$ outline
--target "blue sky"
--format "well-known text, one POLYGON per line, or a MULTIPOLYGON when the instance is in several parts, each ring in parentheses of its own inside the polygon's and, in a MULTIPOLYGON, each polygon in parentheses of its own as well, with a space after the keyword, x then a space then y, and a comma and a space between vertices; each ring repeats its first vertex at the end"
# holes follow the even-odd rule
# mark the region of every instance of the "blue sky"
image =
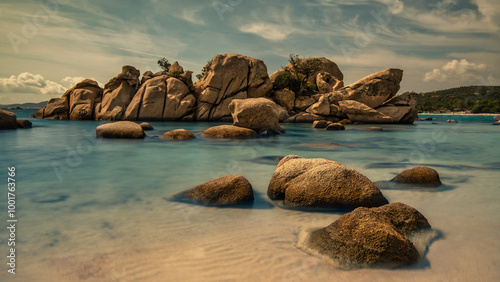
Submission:
POLYGON ((120 72, 123 65, 133 65, 143 73, 147 70, 159 70, 155 63, 159 57, 166 57, 172 62, 177 60, 186 69, 199 73, 204 64, 216 54, 232 52, 261 59, 267 64, 269 74, 287 64, 287 57, 291 53, 306 57, 324 56, 336 62, 344 74, 346 85, 373 73, 391 67, 403 68, 404 74, 401 91, 426 91, 466 85, 500 85, 500 0, 455 0, 433 1, 370 0, 332 1, 328 0, 298 1, 273 0, 267 1, 247 0, 172 1, 168 0, 130 1, 55 0, 25 1, 4 0, 0 5, 0 24, 2 33, 0 37, 0 104, 42 101, 61 96, 64 91, 83 78, 93 78, 103 84, 120 72))

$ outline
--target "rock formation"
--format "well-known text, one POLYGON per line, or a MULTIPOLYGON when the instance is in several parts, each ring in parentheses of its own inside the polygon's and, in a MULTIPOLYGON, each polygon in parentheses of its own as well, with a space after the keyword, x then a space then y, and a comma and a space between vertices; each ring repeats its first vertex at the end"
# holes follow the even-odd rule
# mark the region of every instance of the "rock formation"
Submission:
POLYGON ((260 60, 235 54, 224 54, 215 56, 204 77, 194 85, 198 99, 198 103, 196 113, 196 119, 201 121, 214 120, 227 121, 231 119, 231 115, 228 107, 232 100, 236 99, 257 98, 267 96, 272 88, 272 84, 268 76, 266 65, 260 60))
POLYGON ((426 218, 414 208, 401 203, 393 203, 375 208, 367 208, 361 207, 340 217, 337 221, 326 227, 312 232, 305 243, 307 247, 331 258, 345 266, 392 267, 406 266, 417 262, 423 254, 419 252, 408 238, 414 233, 431 228, 426 218))
POLYGON ((337 162, 319 158, 313 159, 308 159, 293 155, 289 155, 280 161, 271 179, 268 189, 268 196, 274 200, 283 200, 283 204, 288 207, 297 208, 331 208, 374 207, 383 205, 389 203, 377 187, 366 177, 357 171, 337 162))
MULTIPOLYGON (((102 90, 94 80, 83 80, 65 93, 63 97, 50 100, 48 104, 34 115, 38 118, 57 119, 81 119, 145 121, 234 121, 229 106, 233 100, 242 100, 250 98, 271 98, 279 107, 279 120, 294 123, 305 122, 310 123, 321 119, 336 122, 346 119, 359 123, 393 123, 412 124, 417 117, 416 100, 408 93, 395 96, 400 87, 403 71, 399 69, 388 69, 368 76, 350 85, 344 87, 343 74, 335 63, 325 58, 306 58, 294 60, 295 66, 291 63, 269 76, 264 61, 236 54, 222 54, 214 57, 206 67, 206 72, 200 80, 193 84, 191 71, 187 71, 175 61, 167 72, 163 71, 155 73, 147 70, 139 81, 140 71, 131 66, 123 66, 121 74, 111 79, 102 90), (307 72, 302 74, 296 71, 307 72)), ((239 119, 238 123, 250 121, 239 119)))
POLYGON ((34 116, 37 118, 60 119, 83 120, 88 120, 95 119, 96 115, 96 109, 101 102, 103 90, 96 81, 87 79, 78 83, 72 88, 66 91, 61 98, 55 98, 50 100, 45 107, 36 112, 34 116))
POLYGON ((139 79, 140 71, 131 66, 123 66, 122 71, 119 75, 113 78, 105 85, 101 104, 96 119, 101 120, 121 120, 140 83, 139 79))

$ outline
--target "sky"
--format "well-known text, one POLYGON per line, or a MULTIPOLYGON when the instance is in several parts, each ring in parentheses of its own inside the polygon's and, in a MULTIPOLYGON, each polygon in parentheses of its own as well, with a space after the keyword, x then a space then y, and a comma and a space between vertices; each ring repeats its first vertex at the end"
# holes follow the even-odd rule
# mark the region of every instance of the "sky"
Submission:
POLYGON ((400 93, 407 91, 421 92, 470 85, 500 85, 500 0, 446 0, 440 1, 372 0, 317 0, 307 1, 285 0, 219 0, 197 1, 146 0, 142 1, 122 0, 103 1, 83 0, 3 0, 0 4, 0 104, 4 104, 45 101, 62 95, 64 91, 85 78, 95 79, 103 85, 110 79, 120 73, 122 65, 133 65, 143 73, 148 70, 159 71, 156 61, 164 56, 171 62, 177 61, 186 69, 198 74, 206 62, 218 54, 235 53, 263 60, 267 66, 269 75, 288 63, 289 53, 305 57, 325 57, 337 63, 344 75, 344 83, 348 85, 368 75, 389 68, 400 68, 404 70, 400 93))

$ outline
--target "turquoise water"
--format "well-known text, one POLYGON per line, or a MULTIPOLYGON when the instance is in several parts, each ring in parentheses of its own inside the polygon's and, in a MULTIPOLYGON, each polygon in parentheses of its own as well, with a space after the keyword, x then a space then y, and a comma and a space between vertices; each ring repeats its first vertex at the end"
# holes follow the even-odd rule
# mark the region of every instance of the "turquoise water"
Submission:
MULTIPOLYGON (((218 123, 151 122, 156 129, 148 132, 145 140, 112 140, 95 138, 95 128, 103 122, 34 120, 32 129, 0 131, 0 162, 6 176, 8 166, 16 166, 17 262, 18 276, 7 276, 6 259, 3 255, 1 276, 24 282, 36 277, 37 281, 74 280, 90 281, 131 280, 157 281, 190 280, 216 281, 220 278, 250 280, 259 279, 260 272, 267 280, 287 280, 288 276, 274 273, 276 269, 299 269, 294 281, 312 281, 336 275, 338 281, 408 280, 413 281, 491 281, 500 279, 500 181, 500 150, 497 145, 500 127, 493 125, 493 116, 440 116, 432 121, 418 121, 413 125, 383 125, 383 131, 366 131, 366 125, 348 125, 345 131, 328 131, 312 129, 309 124, 284 125, 288 132, 281 136, 249 140, 224 141, 203 139, 199 132, 218 123), (337 213, 315 213, 283 210, 274 206, 266 196, 267 185, 276 165, 275 157, 290 154, 331 159, 356 169, 378 183, 389 180, 403 169, 422 164, 431 166, 440 173, 444 186, 437 191, 403 190, 388 186, 383 192, 389 200, 405 202, 420 210, 443 236, 431 245, 424 260, 413 268, 401 270, 374 270, 338 271, 320 258, 312 258, 313 264, 309 266, 308 255, 294 247, 297 235, 302 229, 326 226, 341 215, 337 213), (169 196, 214 178, 228 174, 242 174, 250 180, 257 195, 253 209, 225 209, 207 208, 166 201, 169 196), (228 261, 235 260, 230 249, 207 246, 219 238, 225 238, 225 243, 241 240, 242 233, 251 246, 242 260, 229 271, 225 266, 228 261), (147 267, 120 258, 125 256, 141 258, 146 252, 159 261, 168 260, 170 280, 156 273, 165 266, 147 267), (178 128, 191 129, 199 139, 187 142, 167 142, 156 138, 163 133, 178 128), (260 253, 281 264, 269 270, 263 263, 250 259, 260 253), (210 270, 187 264, 196 259, 201 263, 215 263, 210 270), (450 118, 457 120, 456 124, 445 123, 450 118), (339 143, 335 146, 319 145, 330 142, 339 143), (267 232, 283 238, 266 237, 267 232), (280 250, 287 254, 286 258, 279 257, 280 250), (168 248, 160 255, 156 250, 168 248), (199 256, 201 249, 208 257, 199 256)), ((0 209, 7 220, 7 185, 5 178, 0 199, 0 209)), ((8 233, 3 227, 0 232, 0 250, 6 254, 8 233)), ((15 111, 19 118, 28 116, 34 111, 15 111)))

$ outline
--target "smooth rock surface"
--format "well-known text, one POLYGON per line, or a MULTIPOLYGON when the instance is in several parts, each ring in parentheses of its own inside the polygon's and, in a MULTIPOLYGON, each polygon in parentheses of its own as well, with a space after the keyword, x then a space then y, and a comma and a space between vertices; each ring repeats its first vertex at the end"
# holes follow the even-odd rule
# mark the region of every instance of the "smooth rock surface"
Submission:
POLYGON ((207 182, 180 194, 180 196, 185 197, 186 199, 199 204, 211 206, 223 206, 252 203, 254 199, 253 190, 249 181, 243 175, 228 175, 207 182))
POLYGON ((136 123, 129 121, 120 121, 101 125, 96 128, 96 133, 97 137, 106 138, 113 138, 134 139, 141 139, 145 137, 144 131, 140 125, 136 123))
POLYGON ((416 263, 422 256, 408 238, 414 233, 431 228, 429 222, 418 210, 405 204, 399 203, 393 203, 375 208, 360 207, 351 212, 344 215, 327 227, 311 232, 306 245, 310 248, 337 261, 342 265, 351 266, 351 265, 373 267, 400 267, 416 263))
POLYGON ((381 206, 388 203, 378 188, 365 176, 355 170, 337 162, 319 158, 313 159, 308 159, 293 155, 289 155, 281 160, 276 169, 271 179, 268 189, 268 196, 273 200, 283 200, 283 204, 288 207, 297 208, 349 208, 362 206, 369 207, 381 206))
POLYGON ((413 168, 405 170, 400 173, 394 178, 391 180, 398 183, 415 184, 427 186, 437 186, 441 185, 440 177, 436 170, 429 167, 423 166, 418 166, 413 168))
POLYGON ((202 132, 202 136, 208 138, 243 139, 251 138, 259 135, 256 132, 250 129, 245 128, 232 125, 221 125, 219 126, 215 126, 208 129, 202 132))

